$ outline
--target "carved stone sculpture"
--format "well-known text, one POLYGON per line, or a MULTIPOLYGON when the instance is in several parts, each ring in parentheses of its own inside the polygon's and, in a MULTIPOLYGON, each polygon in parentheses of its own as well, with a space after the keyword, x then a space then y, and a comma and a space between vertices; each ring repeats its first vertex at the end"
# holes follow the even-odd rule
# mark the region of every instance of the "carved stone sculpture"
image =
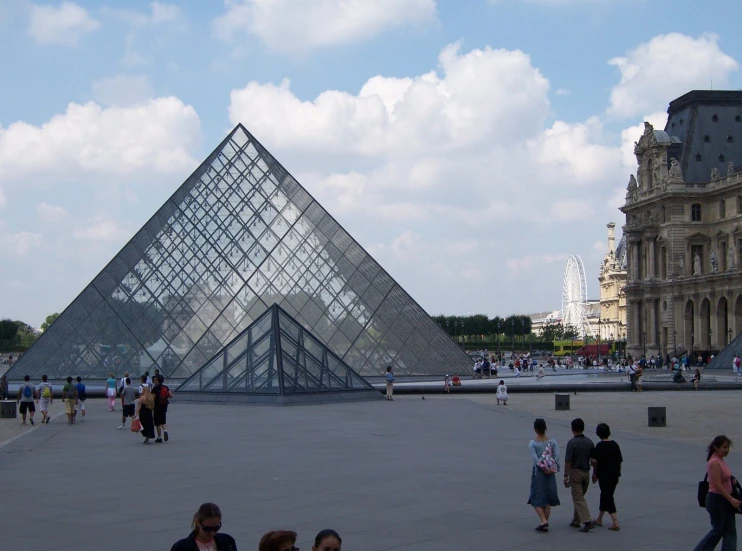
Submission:
POLYGON ((685 262, 684 257, 681 256, 679 259, 678 264, 679 275, 681 276, 685 276, 686 274, 685 262))
POLYGON ((697 276, 701 275, 701 264, 700 255, 696 254, 694 258, 693 269, 693 276, 697 276))
POLYGON ((716 181, 720 180, 720 173, 718 168, 713 168, 711 172, 711 181, 716 181))
POLYGON ((683 176, 681 167, 677 159, 673 157, 671 160, 668 176, 666 180, 669 183, 683 183, 683 176))
POLYGON ((710 261, 711 273, 718 273, 718 264, 716 256, 714 251, 711 251, 710 256, 710 261))
POLYGON ((734 163, 730 161, 727 165, 727 176, 730 176, 735 174, 736 173, 736 169, 734 163))
POLYGON ((734 248, 735 247, 731 246, 728 248, 727 259, 727 271, 731 271, 736 269, 735 254, 734 248))
POLYGON ((638 198, 638 186, 637 181, 633 173, 630 177, 629 182, 627 188, 626 201, 636 201, 638 198))

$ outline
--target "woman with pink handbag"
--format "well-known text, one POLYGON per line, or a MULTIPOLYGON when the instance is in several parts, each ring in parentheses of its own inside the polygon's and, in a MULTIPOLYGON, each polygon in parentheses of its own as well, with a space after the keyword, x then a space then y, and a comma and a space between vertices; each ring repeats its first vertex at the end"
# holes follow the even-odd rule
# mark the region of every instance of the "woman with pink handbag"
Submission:
POLYGON ((529 442, 529 448, 533 462, 531 478, 530 493, 528 504, 533 506, 541 523, 536 527, 536 531, 543 532, 548 532, 551 507, 560 505, 557 488, 555 473, 560 470, 559 463, 560 458, 558 445, 555 439, 546 436, 546 424, 544 419, 539 418, 534 421, 535 438, 529 442))

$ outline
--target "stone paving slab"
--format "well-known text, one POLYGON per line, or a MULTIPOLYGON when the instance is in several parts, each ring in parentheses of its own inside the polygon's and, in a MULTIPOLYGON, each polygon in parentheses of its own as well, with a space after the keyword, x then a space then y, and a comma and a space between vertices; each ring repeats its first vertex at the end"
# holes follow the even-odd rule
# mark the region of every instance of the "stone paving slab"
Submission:
MULTIPOLYGON (((188 532, 192 516, 201 501, 215 501, 222 508, 224 531, 236 538, 240 549, 255 549, 261 534, 270 529, 285 528, 299 531, 298 547, 307 550, 316 531, 330 526, 342 533, 347 549, 366 550, 581 550, 690 549, 708 529, 708 515, 695 504, 696 483, 704 471, 704 444, 723 428, 735 440, 734 413, 739 393, 691 393, 574 395, 572 412, 555 412, 548 395, 520 395, 506 407, 493 405, 484 395, 421 397, 405 395, 389 401, 313 406, 277 407, 172 403, 169 413, 171 442, 144 446, 139 435, 116 430, 121 412, 109 413, 104 400, 89 401, 87 423, 68 426, 59 422, 32 430, 0 449, 0 465, 6 497, 0 519, 3 547, 28 551, 104 549, 166 550, 188 532), (590 428, 603 420, 612 424, 626 461, 616 498, 623 530, 617 534, 601 528, 584 535, 566 526, 572 515, 567 489, 559 488, 562 506, 554 509, 550 534, 534 533, 538 518, 526 504, 531 463, 527 448, 534 416, 545 416, 552 435, 563 447, 568 438, 568 421, 580 414, 590 428), (646 431, 646 404, 661 396, 672 426, 646 431)), ((728 459, 734 473, 742 466, 742 456, 734 450, 728 459)), ((599 493, 592 487, 587 498, 594 513, 599 493)))
MULTIPOLYGON (((16 419, 0 419, 0 447, 17 438, 24 434, 41 428, 40 422, 42 415, 38 408, 38 404, 35 404, 37 410, 34 416, 35 425, 31 425, 27 418, 27 426, 20 425, 23 419, 19 411, 16 419)), ((56 422, 63 421, 66 425, 66 415, 64 412, 64 405, 60 399, 54 400, 49 409, 49 414, 51 418, 50 424, 56 422), (60 414, 63 417, 59 418, 60 414)))

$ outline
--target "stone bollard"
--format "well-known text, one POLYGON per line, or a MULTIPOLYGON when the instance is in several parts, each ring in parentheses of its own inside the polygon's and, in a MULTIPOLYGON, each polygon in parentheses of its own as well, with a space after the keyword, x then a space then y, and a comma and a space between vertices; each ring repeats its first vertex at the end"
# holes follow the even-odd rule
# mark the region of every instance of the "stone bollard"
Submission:
POLYGON ((555 394, 555 410, 570 410, 570 394, 555 394))
POLYGON ((11 400, 4 401, 0 401, 0 418, 17 418, 16 402, 11 400))
POLYGON ((648 407, 648 427, 666 427, 666 407, 648 407))

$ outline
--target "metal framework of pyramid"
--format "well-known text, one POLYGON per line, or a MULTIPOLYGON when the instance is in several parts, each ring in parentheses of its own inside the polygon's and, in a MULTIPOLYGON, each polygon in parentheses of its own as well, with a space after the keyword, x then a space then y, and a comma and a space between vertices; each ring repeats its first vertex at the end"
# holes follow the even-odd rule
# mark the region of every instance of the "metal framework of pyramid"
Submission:
POLYGON ((238 401, 280 403, 297 403, 375 399, 381 399, 380 393, 278 305, 273 305, 177 389, 178 400, 195 401, 238 401))
POLYGON ((80 294, 7 374, 10 380, 20 380, 27 373, 34 379, 45 373, 52 379, 80 375, 86 378, 106 378, 109 372, 138 374, 158 368, 168 378, 185 380, 276 303, 361 376, 381 375, 390 364, 398 375, 437 375, 468 370, 470 359, 430 317, 268 152, 242 125, 238 125, 80 294))

